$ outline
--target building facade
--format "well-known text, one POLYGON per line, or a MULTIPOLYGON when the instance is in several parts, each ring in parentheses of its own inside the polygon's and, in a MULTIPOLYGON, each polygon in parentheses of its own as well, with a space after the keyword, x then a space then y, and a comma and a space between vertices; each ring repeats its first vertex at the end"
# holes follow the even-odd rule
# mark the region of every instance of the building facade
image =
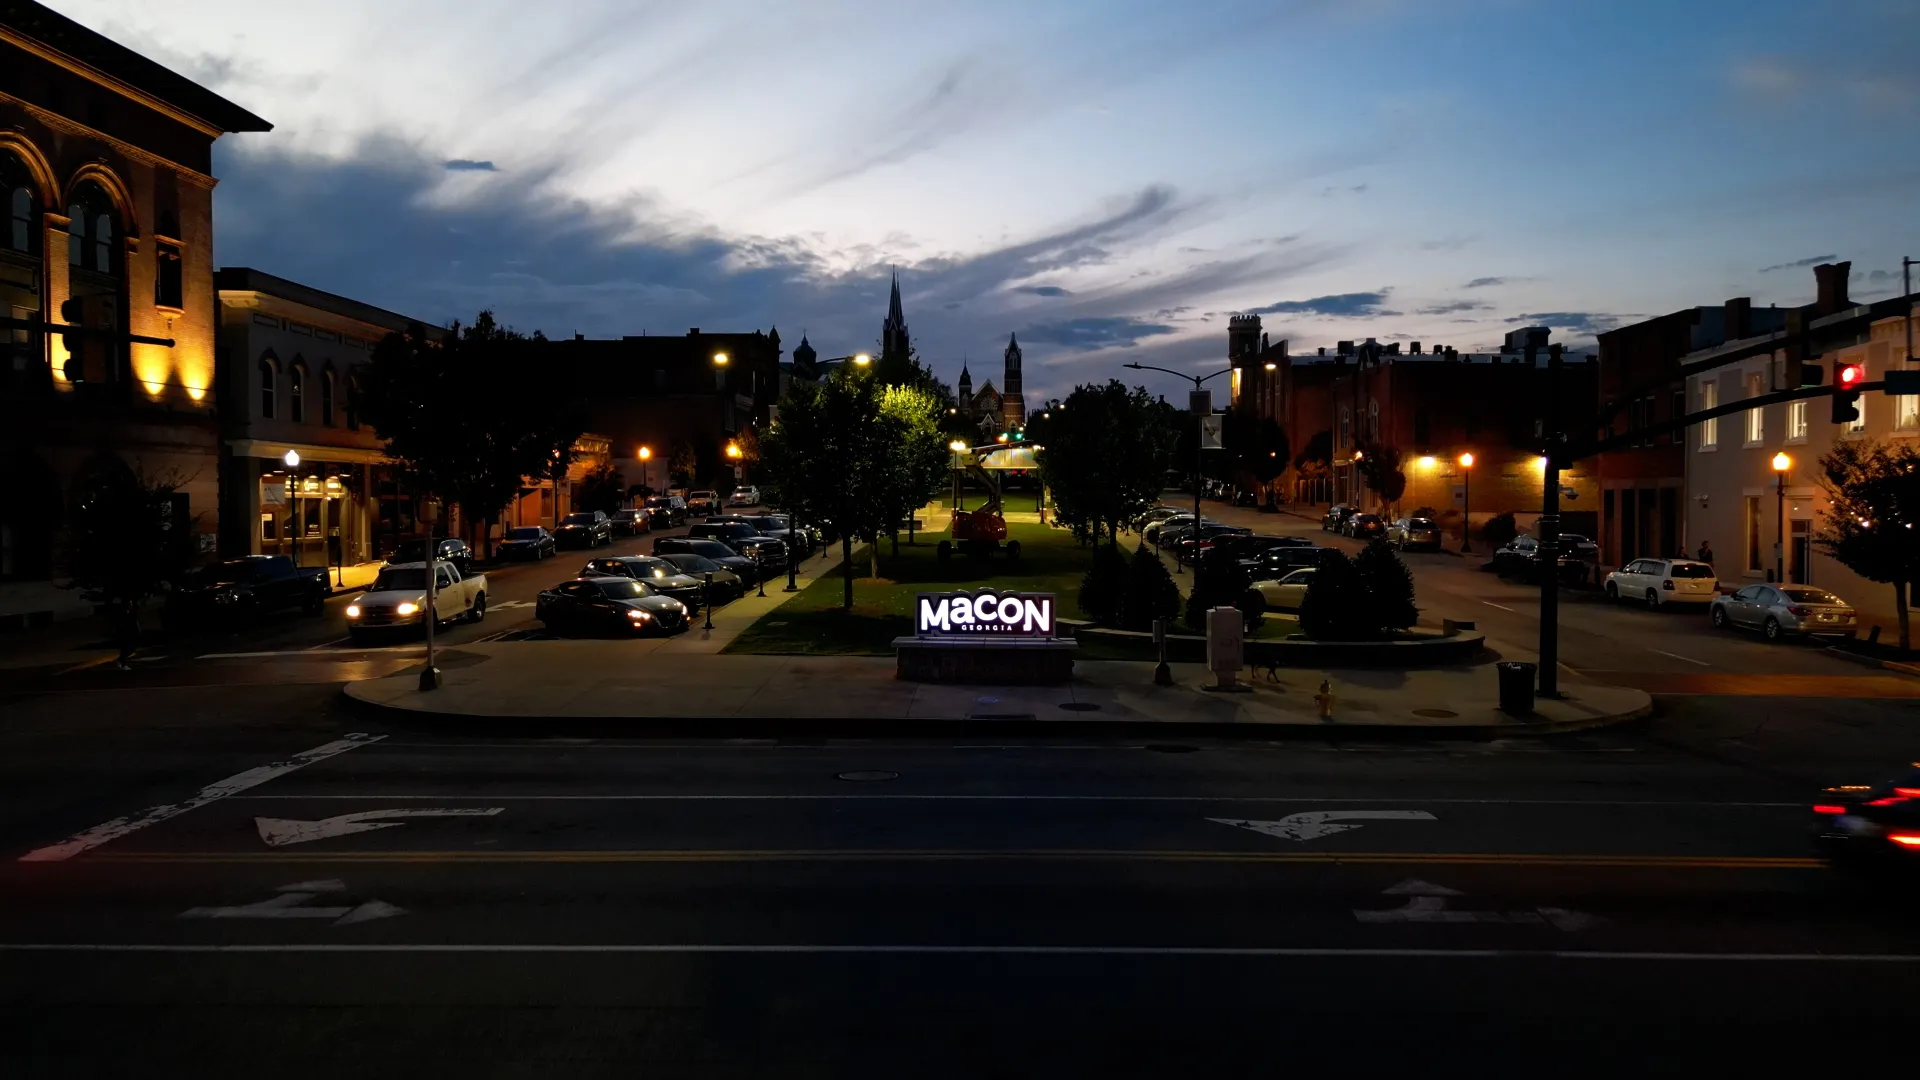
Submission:
POLYGON ((212 266, 212 144, 225 133, 270 131, 269 123, 170 70, 34 2, 12 2, 0 8, 0 199, 7 217, 0 235, 0 308, 7 361, 0 375, 0 424, 16 496, 0 504, 0 614, 48 614, 74 600, 50 586, 62 569, 62 533, 68 507, 104 472, 129 472, 176 483, 175 511, 209 554, 218 538, 219 432, 215 409, 215 303, 212 266), (46 331, 47 324, 84 326, 90 333, 67 338, 46 331))

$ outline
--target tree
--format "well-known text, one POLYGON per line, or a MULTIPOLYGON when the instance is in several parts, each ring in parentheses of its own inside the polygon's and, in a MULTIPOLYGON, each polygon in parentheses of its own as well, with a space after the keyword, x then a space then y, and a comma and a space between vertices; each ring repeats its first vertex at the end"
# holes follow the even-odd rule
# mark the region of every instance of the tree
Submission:
POLYGON ((1503 546, 1512 541, 1518 534, 1518 526, 1513 513, 1509 511, 1494 516, 1483 522, 1480 533, 1483 542, 1496 548, 1503 546))
POLYGON ((1367 626, 1366 610, 1369 605, 1365 587, 1352 561, 1341 551, 1329 548, 1322 553, 1303 599, 1299 618, 1302 631, 1309 637, 1320 640, 1364 640, 1374 636, 1375 630, 1367 626))
POLYGON ((898 421, 884 415, 885 388, 864 373, 840 369, 818 384, 795 381, 780 408, 779 420, 762 441, 768 484, 767 499, 803 521, 820 526, 841 539, 845 580, 843 611, 853 606, 852 541, 857 537, 874 538, 886 514, 893 439, 899 435, 898 421))
POLYGON ((1228 427, 1229 440, 1242 468, 1258 483, 1267 506, 1273 505, 1272 485, 1287 469, 1290 459, 1288 440, 1284 430, 1272 417, 1257 417, 1248 412, 1241 412, 1229 416, 1228 427))
POLYGON ((698 461, 693 444, 684 438, 675 437, 670 443, 668 455, 667 470, 671 487, 676 487, 684 489, 693 487, 698 461))
POLYGON ((1402 466, 1402 453, 1397 447, 1380 445, 1363 447, 1358 469, 1368 488, 1379 496, 1384 504, 1383 509, 1394 506, 1404 494, 1407 482, 1402 466))
POLYGON ((75 500, 69 512, 67 563, 73 586, 111 603, 134 605, 159 592, 163 583, 177 580, 193 562, 192 519, 185 515, 186 500, 177 494, 183 478, 171 472, 153 478, 112 458, 87 469, 79 481, 75 500))
POLYGON ((1417 623, 1418 611, 1414 601, 1414 584, 1410 571, 1383 539, 1375 538, 1353 561, 1354 571, 1366 594, 1367 628, 1372 632, 1407 629, 1417 623))
POLYGON ((1920 501, 1920 452, 1908 445, 1865 439, 1838 441, 1819 461, 1821 484, 1829 501, 1814 541, 1821 549, 1861 577, 1894 586, 1900 649, 1911 650, 1909 595, 1915 581, 1920 579, 1920 501))
POLYGON ((885 386, 880 408, 891 438, 880 489, 876 494, 883 515, 879 525, 891 535, 894 554, 898 554, 898 523, 924 506, 944 488, 952 456, 941 436, 938 418, 944 413, 944 398, 923 387, 885 386))
POLYGON ((1155 619, 1173 620, 1180 612, 1180 595, 1178 589, 1160 557, 1143 544, 1135 553, 1129 565, 1125 591, 1117 622, 1122 630, 1149 631, 1155 619))
POLYGON ((1095 547, 1091 563, 1081 582, 1078 597, 1080 609, 1100 624, 1116 625, 1125 602, 1131 569, 1127 560, 1114 546, 1095 547))
POLYGON ((1206 632, 1206 612, 1217 607, 1240 607, 1246 626, 1256 625, 1259 615, 1249 597, 1252 585, 1249 573, 1227 551, 1209 548, 1196 560, 1194 585, 1186 606, 1185 621, 1189 627, 1201 633, 1206 632))
POLYGON ((574 500, 576 508, 585 511, 601 511, 609 513, 620 508, 627 491, 622 473, 610 463, 604 463, 587 472, 575 489, 574 500))
POLYGON ((1046 424, 1047 439, 1036 453, 1042 481, 1053 493, 1057 520, 1073 528, 1076 534, 1097 539, 1103 526, 1114 545, 1120 528, 1137 519, 1157 502, 1178 433, 1167 423, 1167 411, 1139 386, 1130 390, 1115 379, 1104 384, 1078 386, 1046 424))

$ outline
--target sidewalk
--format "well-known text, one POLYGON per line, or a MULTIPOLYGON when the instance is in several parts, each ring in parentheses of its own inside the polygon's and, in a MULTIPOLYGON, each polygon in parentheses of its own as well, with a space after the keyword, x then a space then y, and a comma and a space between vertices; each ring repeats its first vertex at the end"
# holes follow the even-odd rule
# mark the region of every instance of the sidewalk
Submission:
POLYGON ((1258 732, 1264 737, 1349 730, 1448 737, 1542 734, 1622 722, 1648 714, 1652 698, 1639 690, 1590 684, 1569 684, 1563 700, 1540 702, 1535 716, 1519 720, 1498 711, 1495 667, 1491 665, 1412 671, 1348 670, 1281 670, 1274 681, 1261 673, 1249 694, 1203 692, 1212 677, 1201 665, 1173 665, 1174 687, 1154 687, 1152 663, 1080 660, 1073 683, 1056 687, 1009 687, 926 684, 897 680, 892 658, 719 655, 666 643, 592 640, 484 643, 449 649, 442 659, 442 688, 420 692, 416 670, 347 685, 346 696, 397 721, 456 721, 492 731, 521 724, 546 734, 575 720, 602 730, 643 734, 667 729, 696 734, 941 734, 968 722, 996 727, 1151 729, 1219 734, 1258 732), (1315 698, 1322 677, 1331 679, 1335 700, 1333 721, 1320 719, 1315 698))

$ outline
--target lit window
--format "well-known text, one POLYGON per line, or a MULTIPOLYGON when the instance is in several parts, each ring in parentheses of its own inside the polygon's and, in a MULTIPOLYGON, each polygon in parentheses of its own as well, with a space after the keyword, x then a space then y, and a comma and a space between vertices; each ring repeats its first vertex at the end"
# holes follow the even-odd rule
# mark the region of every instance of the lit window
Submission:
POLYGON ((118 275, 121 261, 115 257, 116 236, 119 232, 115 205, 104 189, 97 183, 90 181, 81 184, 69 209, 69 264, 78 269, 104 275, 118 275))
MULTIPOLYGON (((1764 408, 1756 407, 1745 411, 1745 441, 1749 444, 1760 443, 1764 438, 1764 408)), ((1757 372, 1746 374, 1746 396, 1751 399, 1762 396, 1765 392, 1764 374, 1757 372)))
POLYGON ((9 197, 9 216, 8 245, 11 250, 23 253, 32 252, 34 197, 32 191, 24 185, 12 188, 9 197))
POLYGON ((1808 401, 1798 400, 1789 403, 1788 409, 1786 438, 1790 440, 1803 440, 1807 438, 1808 418, 1808 401))
MULTIPOLYGON (((1718 407, 1718 385, 1714 376, 1708 376, 1701 379, 1699 386, 1699 395, 1700 407, 1702 411, 1718 407)), ((1718 417, 1703 420, 1700 424, 1700 446, 1703 450, 1717 447, 1718 417)))
POLYGON ((1893 399, 1895 421, 1894 428, 1902 431, 1920 430, 1920 395, 1900 395, 1893 399))

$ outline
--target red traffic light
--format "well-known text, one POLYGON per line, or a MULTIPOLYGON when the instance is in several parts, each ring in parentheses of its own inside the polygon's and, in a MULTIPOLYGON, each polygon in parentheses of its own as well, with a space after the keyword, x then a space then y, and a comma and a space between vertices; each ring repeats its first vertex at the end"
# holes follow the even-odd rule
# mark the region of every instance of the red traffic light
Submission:
POLYGON ((1865 376, 1864 367, 1858 364, 1846 364, 1839 367, 1836 373, 1836 386, 1842 389, 1851 389, 1864 381, 1865 376))

